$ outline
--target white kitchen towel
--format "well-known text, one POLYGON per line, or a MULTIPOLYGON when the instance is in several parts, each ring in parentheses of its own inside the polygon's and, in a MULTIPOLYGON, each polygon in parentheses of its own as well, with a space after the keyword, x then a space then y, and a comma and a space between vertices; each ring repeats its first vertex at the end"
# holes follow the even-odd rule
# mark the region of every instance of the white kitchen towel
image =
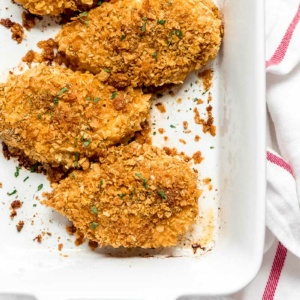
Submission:
POLYGON ((280 153, 280 155, 271 150, 267 151, 267 224, 270 229, 283 245, 296 256, 300 257, 300 211, 299 207, 300 183, 300 26, 298 25, 300 18, 300 6, 298 0, 266 0, 266 46, 267 90, 267 103, 268 111, 274 125, 276 135, 272 139, 277 141, 280 153))

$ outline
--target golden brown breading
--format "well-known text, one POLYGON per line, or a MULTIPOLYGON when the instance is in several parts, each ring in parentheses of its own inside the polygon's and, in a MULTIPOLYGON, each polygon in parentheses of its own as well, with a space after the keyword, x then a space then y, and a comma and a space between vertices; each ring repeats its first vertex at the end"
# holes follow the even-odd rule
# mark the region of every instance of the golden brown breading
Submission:
POLYGON ((198 69, 216 56, 221 43, 222 25, 217 9, 209 0, 205 0, 205 6, 200 0, 175 0, 171 1, 159 0, 143 0, 139 1, 127 0, 120 0, 115 3, 104 3, 99 7, 90 11, 85 17, 81 17, 63 27, 56 37, 59 47, 59 51, 64 52, 72 65, 77 68, 95 73, 105 74, 105 68, 110 71, 107 75, 109 84, 116 86, 131 86, 151 85, 158 86, 170 83, 182 83, 189 72, 198 69))
POLYGON ((43 203, 55 209, 72 221, 76 228, 88 238, 99 243, 100 247, 110 245, 116 248, 121 246, 129 247, 155 248, 172 246, 176 244, 179 236, 183 236, 195 221, 198 214, 198 199, 202 193, 197 188, 197 176, 186 163, 174 157, 167 156, 164 151, 153 146, 143 145, 134 142, 126 146, 114 147, 109 149, 107 157, 100 159, 100 163, 92 164, 90 169, 85 171, 76 171, 57 185, 51 193, 43 194, 46 198, 43 203))
POLYGON ((104 85, 94 75, 87 73, 83 74, 59 67, 50 67, 43 65, 38 66, 18 76, 10 76, 4 88, 3 98, 1 102, 0 117, 0 135, 8 146, 20 149, 29 157, 38 161, 56 166, 60 164, 69 167, 79 165, 85 166, 89 164, 84 158, 102 155, 108 146, 114 145, 126 138, 132 137, 135 131, 141 130, 141 122, 145 121, 148 115, 150 107, 150 95, 143 95, 142 91, 131 88, 119 91, 113 87, 104 85))
POLYGON ((41 15, 51 15, 56 16, 64 12, 69 9, 70 10, 77 10, 80 8, 84 8, 91 7, 95 1, 91 0, 41 0, 43 1, 37 0, 15 0, 15 2, 21 4, 25 9, 29 10, 32 14, 41 15))

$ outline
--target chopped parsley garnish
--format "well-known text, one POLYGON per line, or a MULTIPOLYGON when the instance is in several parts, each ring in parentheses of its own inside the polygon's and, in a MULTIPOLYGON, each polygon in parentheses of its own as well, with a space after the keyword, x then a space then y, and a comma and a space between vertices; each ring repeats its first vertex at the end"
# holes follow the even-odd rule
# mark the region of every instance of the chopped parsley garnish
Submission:
POLYGON ((43 188, 43 184, 40 184, 38 187, 37 191, 39 191, 43 188))
POLYGON ((158 19, 157 24, 164 25, 166 22, 166 20, 159 20, 158 19))
POLYGON ((98 214, 98 211, 96 207, 94 206, 92 206, 91 209, 94 214, 98 214))
POLYGON ((74 167, 77 167, 78 165, 79 153, 77 152, 74 153, 75 158, 74 167))
POLYGON ((117 91, 116 91, 112 93, 111 98, 111 99, 115 99, 118 93, 117 91))
POLYGON ((167 199, 167 197, 164 191, 163 190, 159 190, 157 191, 158 193, 162 198, 163 199, 167 199))
POLYGON ((172 125, 169 126, 172 128, 176 128, 176 126, 172 125))
POLYGON ((121 35, 121 36, 120 40, 123 41, 126 37, 126 35, 121 35))
POLYGON ((22 181, 25 182, 29 179, 29 176, 28 176, 22 181))
POLYGON ((90 145, 92 141, 90 140, 84 140, 83 143, 84 146, 87 147, 90 145))
POLYGON ((183 34, 181 30, 175 29, 176 30, 171 30, 169 34, 168 46, 170 46, 172 43, 173 39, 173 35, 175 35, 179 37, 180 38, 184 37, 183 36, 183 34))
POLYGON ((37 205, 38 204, 33 204, 33 207, 36 207, 37 205))
POLYGON ((95 229, 98 225, 98 223, 96 222, 92 222, 91 227, 91 229, 95 229))
POLYGON ((100 97, 96 97, 98 98, 94 98, 93 102, 96 103, 98 103, 100 99, 100 97))
POLYGON ((196 102, 199 100, 196 98, 195 97, 193 101, 196 102))
POLYGON ((110 73, 111 72, 110 69, 106 68, 104 68, 104 70, 105 72, 110 73))
POLYGON ((101 6, 103 3, 103 1, 98 1, 98 6, 101 6))
POLYGON ((156 132, 154 130, 153 135, 156 135, 156 132))
POLYGON ((121 199, 126 195, 121 193, 119 194, 118 195, 121 199))
POLYGON ((143 17, 142 19, 144 22, 142 26, 142 33, 145 33, 146 31, 146 27, 147 23, 146 23, 148 19, 146 18, 148 17, 143 17))
POLYGON ((157 56, 157 52, 155 52, 154 51, 153 56, 156 60, 158 60, 157 56))
POLYGON ((16 167, 16 172, 15 170, 14 176, 17 177, 19 176, 19 172, 20 168, 18 167, 16 167))
POLYGON ((16 188, 13 192, 9 193, 7 193, 9 197, 10 196, 13 195, 17 193, 17 192, 16 188))
POLYGON ((100 179, 100 186, 104 185, 103 184, 103 179, 100 179))
POLYGON ((88 16, 88 12, 86 10, 84 13, 83 11, 80 15, 80 17, 84 17, 88 16))
POLYGON ((149 188, 148 181, 148 179, 142 177, 142 174, 138 173, 135 173, 135 176, 142 180, 143 184, 143 185, 147 190, 149 188))
POLYGON ((33 173, 36 171, 39 165, 39 163, 35 163, 30 169, 30 172, 33 173))
POLYGON ((59 96, 68 91, 68 88, 64 87, 57 93, 57 96, 59 96))
POLYGON ((59 101, 58 98, 55 97, 53 100, 54 105, 58 105, 59 101))
POLYGON ((202 95, 204 95, 209 91, 207 90, 203 92, 202 95))
POLYGON ((41 119, 41 114, 36 115, 38 116, 38 119, 41 119))
POLYGON ((210 149, 214 149, 214 147, 212 146, 210 146, 210 149))

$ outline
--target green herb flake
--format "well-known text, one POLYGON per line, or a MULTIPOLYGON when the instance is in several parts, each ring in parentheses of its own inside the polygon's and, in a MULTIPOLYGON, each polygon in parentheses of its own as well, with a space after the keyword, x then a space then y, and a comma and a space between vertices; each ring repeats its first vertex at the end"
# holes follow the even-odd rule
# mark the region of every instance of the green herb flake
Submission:
POLYGON ((80 15, 80 17, 84 17, 88 16, 88 12, 86 10, 84 13, 83 11, 80 15))
POLYGON ((106 68, 103 69, 103 70, 108 73, 111 73, 110 69, 106 68))
POLYGON ((17 192, 16 188, 13 192, 9 193, 6 194, 9 196, 13 195, 17 193, 17 192))
POLYGON ((153 135, 156 135, 156 132, 154 130, 153 135))
POLYGON ((19 172, 20 168, 18 167, 17 166, 14 174, 14 176, 17 178, 19 176, 19 172))
POLYGON ((209 91, 207 90, 203 92, 202 91, 202 95, 204 95, 209 91))
POLYGON ((98 1, 98 6, 101 6, 103 3, 103 1, 98 1))
POLYGON ((38 187, 37 191, 39 191, 43 188, 43 184, 40 184, 38 187))
POLYGON ((72 180, 73 179, 75 179, 75 176, 73 172, 71 175, 72 180))
POLYGON ((78 165, 79 153, 77 152, 74 153, 75 158, 74 167, 77 167, 78 165))
POLYGON ((118 195, 121 199, 126 195, 121 193, 119 194, 118 195))
POLYGON ((146 31, 146 25, 147 25, 146 21, 148 20, 147 17, 143 17, 142 19, 144 22, 142 26, 142 33, 145 33, 146 31))
POLYGON ((196 98, 195 97, 193 101, 196 102, 199 100, 196 98))
POLYGON ((115 99, 117 96, 118 92, 116 91, 112 93, 111 98, 111 99, 115 99))
POLYGON ((158 19, 157 24, 164 25, 166 22, 166 20, 159 20, 158 19))
POLYGON ((123 41, 126 37, 126 35, 121 35, 121 36, 120 40, 123 41))
POLYGON ((214 149, 216 147, 210 146, 210 149, 214 149))
POLYGON ((36 207, 37 205, 38 204, 33 204, 33 207, 36 207))
POLYGON ((98 103, 100 99, 100 97, 96 97, 98 98, 94 98, 93 102, 96 103, 98 103))
POLYGON ((28 176, 22 181, 25 182, 29 179, 29 176, 28 176))
POLYGON ((95 229, 98 225, 98 223, 96 222, 92 222, 91 227, 91 229, 95 229))
POLYGON ((87 147, 90 145, 92 141, 90 140, 84 140, 83 143, 84 146, 87 147))
POLYGON ((41 114, 39 114, 37 115, 38 119, 41 119, 41 114))
POLYGON ((142 177, 142 174, 138 173, 135 173, 135 176, 142 180, 143 184, 143 185, 147 190, 149 188, 148 181, 148 179, 142 177))
POLYGON ((176 128, 176 126, 172 125, 169 126, 172 128, 176 128))
POLYGON ((103 184, 103 179, 100 179, 100 186, 104 185, 103 184))
POLYGON ((175 30, 176 37, 177 36, 181 38, 183 37, 183 34, 181 30, 175 30))
POLYGON ((158 60, 157 53, 158 52, 154 52, 153 55, 153 56, 156 60, 157 61, 158 60))
POLYGON ((98 213, 98 211, 96 207, 94 206, 92 206, 91 209, 92 212, 97 215, 98 213))
POLYGON ((37 170, 37 169, 39 165, 39 163, 35 163, 32 167, 31 165, 30 172, 33 173, 37 170))
POLYGON ((158 193, 162 198, 163 199, 167 199, 167 197, 164 191, 163 190, 159 190, 157 191, 158 193))
MULTIPOLYGON (((55 97, 53 100, 53 102, 55 106, 58 105, 59 101, 58 98, 55 97)), ((53 110, 53 107, 52 108, 53 110)))
POLYGON ((57 93, 57 96, 59 96, 68 91, 68 88, 64 87, 57 93))

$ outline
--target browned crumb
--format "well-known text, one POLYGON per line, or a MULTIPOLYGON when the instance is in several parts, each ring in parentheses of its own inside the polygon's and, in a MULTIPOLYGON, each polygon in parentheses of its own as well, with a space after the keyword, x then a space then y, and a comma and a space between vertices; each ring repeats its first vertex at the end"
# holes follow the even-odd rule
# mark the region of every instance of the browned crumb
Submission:
POLYGON ((215 136, 216 134, 216 127, 214 124, 213 126, 214 118, 212 114, 212 106, 210 105, 206 108, 207 112, 208 116, 207 115, 207 120, 201 119, 200 114, 197 108, 194 108, 194 112, 195 114, 194 119, 196 124, 201 124, 203 127, 203 132, 205 133, 209 132, 212 136, 215 136))
POLYGON ((2 19, 0 20, 0 24, 5 27, 10 29, 12 33, 12 39, 16 41, 19 44, 23 41, 24 31, 23 27, 19 24, 15 22, 13 22, 8 18, 4 19, 2 19))
POLYGON ((187 130, 188 128, 188 122, 187 121, 183 121, 183 126, 184 130, 187 130))
POLYGON ((201 245, 194 243, 196 244, 192 244, 192 248, 195 255, 196 254, 198 249, 200 249, 204 251, 205 251, 205 247, 201 247, 201 245))
POLYGON ((213 71, 212 69, 208 69, 206 70, 205 70, 198 74, 198 77, 202 79, 203 83, 203 84, 205 91, 207 91, 211 88, 213 80, 213 71))
POLYGON ((0 182, 0 188, 4 187, 3 186, 2 182, 0 182))
POLYGON ((197 105, 203 104, 205 102, 203 100, 199 99, 198 98, 197 105))
POLYGON ((43 61, 50 61, 54 60, 55 56, 54 50, 57 48, 57 44, 51 37, 50 39, 38 42, 38 47, 42 50, 42 54, 41 55, 43 59, 43 61))
POLYGON ((167 141, 168 141, 168 136, 164 136, 164 140, 167 141))
POLYGON ((22 202, 19 200, 14 200, 11 204, 11 209, 13 210, 18 209, 22 207, 22 202))
POLYGON ((168 155, 170 156, 174 156, 178 155, 177 149, 175 148, 163 147, 164 152, 168 155))
POLYGON ((25 12, 23 12, 22 15, 22 23, 23 27, 27 29, 29 31, 34 27, 36 23, 35 24, 35 20, 36 16, 32 14, 25 12))
POLYGON ((66 230, 70 235, 74 235, 76 232, 76 228, 73 224, 69 226, 66 226, 66 230))
POLYGON ((182 103, 182 98, 178 98, 177 101, 178 104, 182 103))
POLYGON ((189 130, 185 130, 184 133, 187 134, 191 133, 193 131, 189 130))
POLYGON ((211 178, 204 178, 202 181, 203 183, 207 185, 211 183, 211 178))
POLYGON ((195 141, 196 142, 197 142, 201 139, 199 135, 196 135, 194 139, 195 141))
POLYGON ((13 209, 10 214, 10 218, 13 219, 14 219, 15 216, 17 216, 17 213, 15 209, 13 209))
POLYGON ((166 109, 163 103, 159 102, 155 104, 155 105, 160 112, 161 113, 165 113, 166 111, 166 109))
POLYGON ((22 61, 28 63, 32 63, 35 59, 35 52, 33 50, 29 50, 26 54, 22 59, 22 61))
POLYGON ((40 234, 34 238, 33 241, 37 241, 38 243, 42 243, 42 235, 40 234))
POLYGON ((160 128, 159 127, 158 132, 161 134, 165 133, 165 129, 164 128, 160 128))
POLYGON ((183 139, 179 139, 179 142, 183 144, 186 144, 186 141, 183 139))
POLYGON ((96 251, 94 250, 98 247, 98 243, 94 241, 90 240, 89 240, 88 244, 89 248, 93 251, 96 251))
POLYGON ((208 98, 208 100, 207 100, 209 104, 213 99, 212 100, 212 95, 213 94, 209 93, 208 98))
POLYGON ((192 157, 194 161, 195 164, 200 164, 204 158, 201 156, 201 152, 199 151, 198 151, 194 153, 192 157))
POLYGON ((152 130, 149 122, 147 121, 146 121, 141 124, 142 130, 135 133, 134 138, 135 141, 141 144, 147 144, 151 145, 152 143, 151 130, 152 130))
POLYGON ((52 233, 48 232, 45 233, 49 236, 52 236, 52 233))
POLYGON ((63 247, 63 244, 61 243, 59 244, 58 245, 58 250, 61 251, 63 247))
POLYGON ((21 232, 22 228, 23 230, 24 225, 24 221, 20 220, 16 226, 18 232, 21 232))
POLYGON ((75 242, 74 242, 76 246, 79 246, 85 242, 85 238, 83 233, 81 233, 78 229, 76 232, 76 238, 75 242))

